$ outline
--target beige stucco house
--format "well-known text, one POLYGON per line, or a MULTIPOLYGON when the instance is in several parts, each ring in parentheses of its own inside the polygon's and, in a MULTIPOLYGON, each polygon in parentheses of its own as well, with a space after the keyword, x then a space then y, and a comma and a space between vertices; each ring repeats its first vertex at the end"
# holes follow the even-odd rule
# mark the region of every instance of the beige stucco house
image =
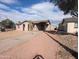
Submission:
POLYGON ((16 30, 24 31, 28 31, 28 25, 29 23, 26 21, 18 23, 16 25, 16 30), (27 26, 25 26, 26 24, 27 26))
POLYGON ((70 17, 72 18, 67 18, 63 19, 63 20, 59 25, 59 30, 61 30, 68 33, 77 33, 78 31, 78 18, 76 17, 70 17))
POLYGON ((50 23, 48 20, 43 20, 45 21, 24 21, 17 24, 16 25, 16 30, 25 31, 45 31, 54 30, 54 28, 50 23))

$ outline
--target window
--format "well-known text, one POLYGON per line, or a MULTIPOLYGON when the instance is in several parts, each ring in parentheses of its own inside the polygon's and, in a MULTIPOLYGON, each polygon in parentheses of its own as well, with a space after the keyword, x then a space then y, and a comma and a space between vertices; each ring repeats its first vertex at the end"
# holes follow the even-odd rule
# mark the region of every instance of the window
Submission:
POLYGON ((75 23, 74 26, 76 28, 78 28, 78 23, 75 23))

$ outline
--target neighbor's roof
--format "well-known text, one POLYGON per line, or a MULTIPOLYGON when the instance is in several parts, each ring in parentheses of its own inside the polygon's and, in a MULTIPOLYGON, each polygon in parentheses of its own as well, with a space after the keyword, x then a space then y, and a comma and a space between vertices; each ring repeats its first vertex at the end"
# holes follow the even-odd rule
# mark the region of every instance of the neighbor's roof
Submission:
POLYGON ((76 17, 70 17, 72 18, 67 18, 63 19, 62 23, 74 22, 78 22, 78 18, 76 17))

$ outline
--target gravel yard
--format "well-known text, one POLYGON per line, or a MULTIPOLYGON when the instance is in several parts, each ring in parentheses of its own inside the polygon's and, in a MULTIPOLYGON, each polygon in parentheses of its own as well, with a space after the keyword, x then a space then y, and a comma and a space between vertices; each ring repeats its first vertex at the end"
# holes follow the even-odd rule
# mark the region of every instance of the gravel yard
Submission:
POLYGON ((75 54, 78 53, 78 39, 77 36, 73 36, 73 35, 58 35, 59 36, 59 38, 62 38, 60 40, 63 45, 67 46, 68 48, 70 48, 71 50, 74 50, 70 52, 60 46, 60 51, 59 51, 59 54, 61 58, 60 59, 77 59, 77 55, 75 54), (75 53, 75 52, 77 52, 75 53), (75 52, 74 51, 75 51, 75 52))
POLYGON ((57 59, 77 59, 78 47, 78 37, 73 35, 68 34, 70 35, 63 34, 62 36, 62 34, 50 33, 49 35, 51 36, 59 42, 57 42, 59 45, 59 50, 57 54, 57 59))

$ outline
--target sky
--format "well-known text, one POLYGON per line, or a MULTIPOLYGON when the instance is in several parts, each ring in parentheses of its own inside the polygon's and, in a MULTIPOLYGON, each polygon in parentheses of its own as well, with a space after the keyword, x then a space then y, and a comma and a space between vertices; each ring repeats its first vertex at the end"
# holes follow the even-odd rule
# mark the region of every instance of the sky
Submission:
POLYGON ((63 18, 67 18, 72 16, 70 14, 64 15, 63 11, 62 11, 57 7, 59 6, 56 6, 52 3, 49 2, 49 0, 0 0, 0 21, 5 19, 8 18, 17 23, 18 21, 31 20, 35 21, 36 20, 40 21, 41 20, 51 20, 49 21, 53 24, 57 24, 56 25, 61 21, 62 21, 63 18))

